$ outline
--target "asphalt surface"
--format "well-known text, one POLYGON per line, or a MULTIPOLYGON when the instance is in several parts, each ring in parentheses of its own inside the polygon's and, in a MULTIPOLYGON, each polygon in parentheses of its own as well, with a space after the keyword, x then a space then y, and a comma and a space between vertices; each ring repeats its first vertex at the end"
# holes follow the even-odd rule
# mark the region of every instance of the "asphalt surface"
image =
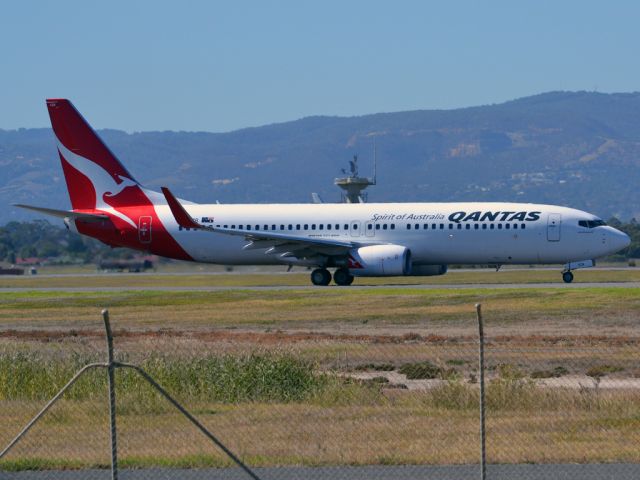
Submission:
MULTIPOLYGON (((475 480, 480 478, 480 465, 460 465, 458 466, 378 466, 356 467, 326 467, 314 468, 304 467, 260 468, 254 471, 261 480, 297 480, 301 479, 322 480, 475 480)), ((522 464, 520 465, 488 465, 487 470, 487 480, 576 480, 637 480, 640 476, 640 464, 522 464)), ((147 479, 170 480, 203 480, 208 479, 231 480, 243 480, 251 477, 237 468, 223 469, 155 469, 119 470, 120 480, 140 480, 147 479)), ((111 479, 110 470, 82 470, 80 471, 51 471, 11 473, 0 471, 0 480, 72 480, 111 479)))
POLYGON ((640 288, 640 282, 590 282, 565 284, 559 282, 557 283, 530 283, 526 284, 520 283, 496 284, 399 284, 377 285, 352 285, 348 287, 341 287, 333 285, 325 287, 319 287, 311 285, 285 286, 152 286, 115 286, 71 287, 22 287, 0 288, 0 292, 15 293, 32 291, 53 292, 93 292, 97 291, 106 292, 145 291, 198 292, 212 292, 236 290, 263 291, 278 291, 301 290, 334 291, 345 289, 352 290, 401 289, 418 289, 423 290, 456 289, 460 290, 469 289, 568 289, 595 288, 640 288))

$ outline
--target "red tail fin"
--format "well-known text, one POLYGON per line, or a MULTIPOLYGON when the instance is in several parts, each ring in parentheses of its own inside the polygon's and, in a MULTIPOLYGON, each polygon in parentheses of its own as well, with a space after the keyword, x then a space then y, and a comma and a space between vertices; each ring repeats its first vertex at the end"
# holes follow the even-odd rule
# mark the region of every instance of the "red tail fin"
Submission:
POLYGON ((69 100, 65 99, 47 99, 46 101, 53 129, 58 142, 58 149, 73 209, 93 209, 100 206, 103 200, 103 195, 107 194, 112 196, 128 186, 138 185, 132 176, 102 141, 69 100))

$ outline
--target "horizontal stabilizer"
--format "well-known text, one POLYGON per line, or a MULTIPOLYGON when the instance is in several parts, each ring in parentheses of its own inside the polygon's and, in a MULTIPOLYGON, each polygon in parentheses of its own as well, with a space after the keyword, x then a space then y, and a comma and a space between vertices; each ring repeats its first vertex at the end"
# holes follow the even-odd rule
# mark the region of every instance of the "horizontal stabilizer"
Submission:
POLYGON ((21 204, 12 204, 14 206, 57 217, 62 218, 66 218, 79 219, 87 221, 98 221, 109 220, 108 215, 104 214, 79 212, 73 211, 61 210, 32 206, 21 204))

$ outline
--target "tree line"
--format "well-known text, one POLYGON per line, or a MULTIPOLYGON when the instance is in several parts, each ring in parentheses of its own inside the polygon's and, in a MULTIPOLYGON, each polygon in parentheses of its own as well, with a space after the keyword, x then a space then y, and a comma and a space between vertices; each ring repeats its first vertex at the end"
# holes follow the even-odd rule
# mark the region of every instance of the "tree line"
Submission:
POLYGON ((0 228, 0 260, 14 265, 17 259, 25 259, 34 257, 48 259, 56 263, 91 263, 107 258, 131 258, 136 252, 129 249, 120 248, 114 249, 94 239, 71 231, 66 228, 51 224, 46 220, 36 220, 27 222, 12 221, 0 228))

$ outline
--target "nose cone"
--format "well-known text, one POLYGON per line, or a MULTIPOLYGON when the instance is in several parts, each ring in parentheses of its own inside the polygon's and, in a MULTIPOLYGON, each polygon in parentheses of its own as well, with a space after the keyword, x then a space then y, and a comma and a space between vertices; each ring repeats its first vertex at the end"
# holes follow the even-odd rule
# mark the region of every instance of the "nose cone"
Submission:
POLYGON ((610 247, 612 251, 616 252, 625 248, 630 245, 631 241, 630 237, 626 234, 616 229, 612 228, 608 236, 608 242, 610 247))

